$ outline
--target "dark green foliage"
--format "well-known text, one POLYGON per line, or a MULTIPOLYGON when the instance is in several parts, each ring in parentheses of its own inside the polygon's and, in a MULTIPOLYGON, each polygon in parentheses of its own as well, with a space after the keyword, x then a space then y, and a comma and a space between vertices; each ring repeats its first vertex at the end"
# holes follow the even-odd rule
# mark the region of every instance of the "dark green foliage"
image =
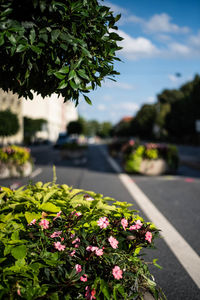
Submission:
POLYGON ((152 136, 153 126, 155 122, 156 116, 156 109, 155 105, 146 104, 141 107, 141 108, 138 112, 135 117, 131 123, 130 128, 131 126, 131 132, 133 136, 138 136, 142 138, 151 138, 152 136))
POLYGON ((118 20, 120 16, 114 17, 112 13, 108 7, 100 5, 97 0, 61 0, 57 1, 53 0, 46 1, 42 0, 1 0, 0 5, 0 63, 1 67, 0 76, 0 87, 5 91, 11 90, 21 96, 33 98, 32 91, 39 93, 44 97, 56 93, 65 97, 65 101, 72 99, 78 101, 80 93, 84 96, 86 102, 91 104, 90 100, 85 94, 101 85, 101 81, 107 76, 113 77, 119 73, 114 70, 113 64, 115 60, 119 59, 115 56, 115 52, 121 48, 117 46, 117 41, 122 40, 113 30, 118 28, 114 25, 118 20))
POLYGON ((42 130, 42 125, 46 123, 46 120, 42 119, 33 119, 26 117, 24 117, 24 136, 25 142, 30 143, 32 139, 38 131, 42 130))
POLYGON ((198 135, 195 128, 195 122, 200 119, 200 78, 197 74, 192 81, 188 82, 182 86, 178 89, 169 90, 165 90, 158 95, 158 103, 156 104, 157 110, 156 124, 160 127, 160 138, 164 137, 171 141, 175 142, 188 143, 196 143, 198 140, 198 135))
POLYGON ((0 136, 2 137, 11 136, 17 133, 19 129, 19 122, 17 117, 15 114, 8 110, 4 111, 0 111, 0 136))
POLYGON ((71 121, 67 126, 67 133, 68 135, 75 134, 82 134, 83 132, 83 126, 81 121, 79 120, 77 121, 71 121))

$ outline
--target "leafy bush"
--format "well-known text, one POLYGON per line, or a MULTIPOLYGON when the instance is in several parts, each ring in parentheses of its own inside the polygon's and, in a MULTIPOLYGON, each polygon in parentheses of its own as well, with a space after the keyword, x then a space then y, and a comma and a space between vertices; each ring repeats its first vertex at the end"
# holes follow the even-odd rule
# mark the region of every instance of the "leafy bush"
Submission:
POLYGON ((0 148, 0 162, 6 163, 7 164, 11 164, 22 165, 28 161, 31 161, 31 158, 30 149, 22 147, 17 146, 15 145, 11 145, 13 146, 8 146, 0 148))
POLYGON ((129 210, 129 204, 112 199, 93 192, 72 188, 66 185, 60 185, 38 182, 36 184, 27 186, 14 191, 3 187, 0 192, 0 295, 0 299, 88 299, 142 299, 143 292, 150 291, 156 299, 163 299, 164 297, 157 286, 150 273, 147 265, 139 255, 140 251, 144 248, 153 248, 154 240, 158 235, 158 231, 153 224, 146 222, 133 210, 129 210), (108 204, 112 201, 112 205, 108 204))
POLYGON ((0 111, 0 136, 3 137, 15 135, 19 130, 20 127, 19 122, 17 115, 13 113, 9 110, 4 110, 6 111, 0 111))
POLYGON ((142 145, 140 145, 136 143, 133 144, 128 146, 124 152, 124 160, 125 170, 128 172, 139 172, 140 170, 140 165, 143 159, 151 160, 164 159, 167 163, 168 166, 171 171, 175 171, 178 167, 179 162, 178 153, 176 146, 172 145, 159 144, 149 143, 142 145))

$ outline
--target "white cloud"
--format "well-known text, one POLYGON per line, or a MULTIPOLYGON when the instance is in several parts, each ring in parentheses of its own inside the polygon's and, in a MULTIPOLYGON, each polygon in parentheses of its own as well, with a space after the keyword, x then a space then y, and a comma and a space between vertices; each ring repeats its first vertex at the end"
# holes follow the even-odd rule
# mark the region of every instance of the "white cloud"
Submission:
POLYGON ((189 32, 189 28, 185 26, 183 27, 179 27, 178 25, 171 23, 171 18, 168 14, 164 13, 160 14, 157 14, 151 17, 149 21, 144 21, 144 23, 143 25, 146 31, 147 30, 149 32, 156 33, 160 32, 167 33, 187 33, 189 32))
POLYGON ((174 83, 178 83, 176 82, 180 81, 180 78, 172 74, 171 74, 169 75, 168 76, 169 80, 174 83))
POLYGON ((171 43, 169 46, 169 50, 174 54, 179 54, 184 56, 190 54, 191 52, 191 48, 190 48, 186 45, 178 43, 171 43))
POLYGON ((103 96, 103 100, 108 101, 114 100, 113 99, 113 98, 110 94, 106 94, 103 96))
POLYGON ((124 110, 125 112, 129 112, 130 114, 134 113, 139 109, 139 105, 133 102, 122 102, 118 104, 117 107, 118 110, 124 110))
POLYGON ((189 38, 189 42, 195 47, 200 47, 200 29, 195 37, 195 35, 194 35, 189 38))
POLYGON ((156 101, 155 97, 151 96, 149 97, 148 97, 146 102, 151 104, 155 102, 156 102, 156 101))
POLYGON ((97 107, 98 110, 101 111, 105 111, 106 110, 106 106, 102 104, 99 104, 97 107))
POLYGON ((105 87, 110 88, 117 88, 125 90, 133 90, 134 88, 135 87, 127 83, 121 82, 106 81, 104 84, 105 87))
POLYGON ((118 43, 119 45, 120 46, 124 48, 120 51, 125 57, 132 59, 134 60, 143 57, 150 57, 155 55, 159 53, 159 51, 153 43, 149 40, 143 37, 134 38, 127 34, 123 31, 122 30, 118 30, 118 34, 125 39, 118 43))

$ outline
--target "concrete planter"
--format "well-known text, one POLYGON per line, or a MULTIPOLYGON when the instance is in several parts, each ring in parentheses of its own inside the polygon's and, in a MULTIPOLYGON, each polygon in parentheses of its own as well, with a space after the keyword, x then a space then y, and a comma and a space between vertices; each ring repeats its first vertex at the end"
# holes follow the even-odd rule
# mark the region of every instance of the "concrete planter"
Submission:
POLYGON ((27 162, 22 165, 18 165, 10 164, 0 163, 0 177, 1 179, 15 177, 25 177, 29 176, 32 172, 32 167, 33 169, 31 162, 27 162))
POLYGON ((165 160, 161 159, 152 160, 144 159, 143 159, 140 165, 139 173, 143 174, 144 175, 150 175, 154 176, 161 175, 169 171, 169 169, 168 165, 165 160))

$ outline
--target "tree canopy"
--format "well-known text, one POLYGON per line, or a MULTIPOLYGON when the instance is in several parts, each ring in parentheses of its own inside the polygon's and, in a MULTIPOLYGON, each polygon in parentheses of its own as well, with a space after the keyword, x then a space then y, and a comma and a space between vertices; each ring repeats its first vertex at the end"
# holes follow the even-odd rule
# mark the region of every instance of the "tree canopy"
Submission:
POLYGON ((2 137, 11 136, 17 133, 19 129, 19 122, 17 117, 16 114, 15 114, 8 110, 4 111, 0 111, 0 136, 2 137))
POLYGON ((86 95, 90 90, 94 90, 97 86, 101 86, 101 81, 107 76, 113 77, 119 73, 114 70, 114 61, 119 60, 114 53, 121 48, 117 45, 117 41, 122 40, 115 31, 117 28, 115 25, 121 15, 114 16, 110 8, 100 4, 97 0, 16 0, 0 0, 0 7, 0 87, 5 91, 11 90, 21 96, 33 98, 32 91, 42 95, 42 97, 49 96, 53 93, 64 96, 65 101, 71 99, 75 100, 77 105, 81 93, 90 105, 91 101, 86 95))

